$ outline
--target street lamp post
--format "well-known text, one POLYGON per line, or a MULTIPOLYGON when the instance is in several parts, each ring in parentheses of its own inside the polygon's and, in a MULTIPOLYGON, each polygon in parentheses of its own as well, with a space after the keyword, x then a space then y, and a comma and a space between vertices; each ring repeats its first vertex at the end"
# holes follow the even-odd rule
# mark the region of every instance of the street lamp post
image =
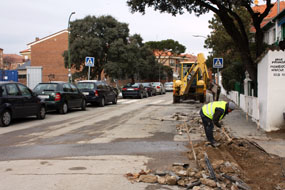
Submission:
POLYGON ((72 15, 76 13, 74 12, 72 12, 69 17, 68 22, 68 79, 70 83, 72 80, 71 75, 72 77, 71 72, 71 68, 70 53, 70 41, 69 37, 70 27, 69 29, 70 25, 70 20, 72 15))

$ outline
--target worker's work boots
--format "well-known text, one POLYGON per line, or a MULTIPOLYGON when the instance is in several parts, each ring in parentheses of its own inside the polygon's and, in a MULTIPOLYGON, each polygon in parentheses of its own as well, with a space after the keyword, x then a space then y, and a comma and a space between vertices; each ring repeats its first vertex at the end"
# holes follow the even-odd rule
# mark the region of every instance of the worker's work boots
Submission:
POLYGON ((220 145, 221 144, 215 141, 213 141, 212 143, 211 141, 211 146, 214 147, 219 147, 220 145))

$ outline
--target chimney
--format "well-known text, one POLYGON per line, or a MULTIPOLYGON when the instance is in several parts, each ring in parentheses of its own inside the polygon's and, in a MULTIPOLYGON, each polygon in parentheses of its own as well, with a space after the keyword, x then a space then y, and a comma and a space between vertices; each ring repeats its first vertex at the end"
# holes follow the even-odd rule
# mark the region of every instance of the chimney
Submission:
POLYGON ((36 36, 35 41, 39 41, 40 40, 38 36, 37 38, 36 36))

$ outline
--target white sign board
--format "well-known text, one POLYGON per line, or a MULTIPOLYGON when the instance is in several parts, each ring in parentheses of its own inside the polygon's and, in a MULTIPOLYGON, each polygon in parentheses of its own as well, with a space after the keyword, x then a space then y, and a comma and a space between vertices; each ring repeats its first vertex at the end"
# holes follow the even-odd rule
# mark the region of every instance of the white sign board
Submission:
POLYGON ((223 68, 223 58, 213 58, 213 68, 223 68))
POLYGON ((92 67, 94 67, 94 57, 86 57, 85 60, 85 66, 92 67))
POLYGON ((270 66, 270 70, 272 74, 272 76, 277 77, 285 77, 285 59, 281 58, 275 58, 275 59, 271 61, 270 66))

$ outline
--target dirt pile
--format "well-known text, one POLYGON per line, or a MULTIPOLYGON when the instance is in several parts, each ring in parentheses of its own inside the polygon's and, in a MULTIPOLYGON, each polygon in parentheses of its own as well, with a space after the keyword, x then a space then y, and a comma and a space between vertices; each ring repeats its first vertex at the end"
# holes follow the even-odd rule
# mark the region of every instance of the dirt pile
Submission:
POLYGON ((285 166, 285 160, 277 156, 268 154, 252 142, 245 139, 236 139, 230 144, 224 143, 218 148, 214 148, 205 144, 205 141, 194 145, 197 156, 197 162, 195 162, 192 151, 188 153, 189 163, 174 163, 170 171, 142 171, 137 174, 127 174, 126 176, 129 180, 137 182, 156 183, 163 185, 176 185, 195 190, 201 189, 206 190, 220 189, 225 190, 236 190, 240 189, 245 190, 285 190, 285 171, 283 166, 285 166))
MULTIPOLYGON (((215 139, 222 144, 218 148, 214 148, 202 140, 200 141, 192 142, 190 136, 195 133, 204 136, 204 130, 201 119, 198 114, 181 115, 177 113, 172 116, 173 119, 182 121, 176 127, 178 134, 188 133, 189 139, 189 151, 188 153, 189 163, 174 163, 170 171, 142 171, 136 174, 125 174, 129 180, 137 182, 154 183, 165 185, 176 185, 184 187, 188 189, 202 190, 213 190, 217 189, 228 190, 285 190, 285 159, 279 157, 275 155, 269 154, 256 143, 247 139, 233 139, 231 142, 220 129, 214 131, 215 139)), ((231 134, 226 131, 229 136, 231 134)))

